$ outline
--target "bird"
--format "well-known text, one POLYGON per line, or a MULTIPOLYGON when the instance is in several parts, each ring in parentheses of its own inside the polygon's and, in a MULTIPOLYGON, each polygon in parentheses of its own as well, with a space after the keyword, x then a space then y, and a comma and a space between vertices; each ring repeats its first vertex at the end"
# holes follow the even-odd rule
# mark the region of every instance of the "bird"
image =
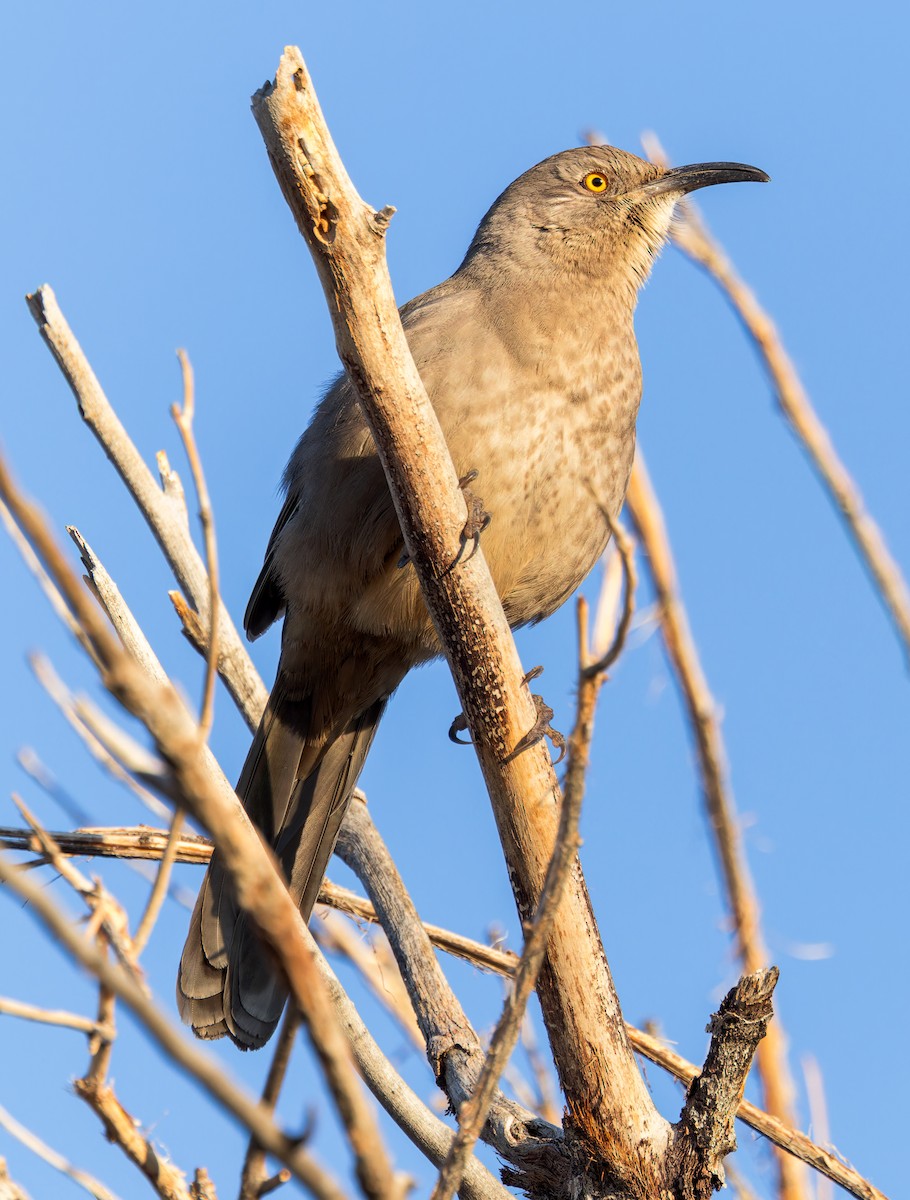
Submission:
MULTIPOLYGON (((401 307, 406 339, 462 480, 473 479, 491 521, 479 536, 510 626, 521 627, 548 617, 570 596, 604 552, 630 480, 642 383, 633 319, 638 294, 669 234, 676 203, 689 192, 720 183, 769 180, 763 170, 740 163, 712 162, 667 169, 614 147, 594 145, 562 151, 533 166, 507 187, 481 221, 463 261, 451 277, 401 307)), ((407 553, 383 469, 350 377, 344 372, 330 385, 290 458, 283 480, 285 498, 245 613, 244 629, 252 641, 283 616, 280 657, 274 685, 237 784, 237 794, 276 857, 305 920, 309 919, 354 788, 387 703, 407 672, 442 652, 407 553)), ((287 995, 286 983, 236 902, 216 848, 195 905, 177 979, 177 1001, 182 1018, 204 1040, 228 1035, 243 1050, 262 1046, 276 1029, 287 995)))

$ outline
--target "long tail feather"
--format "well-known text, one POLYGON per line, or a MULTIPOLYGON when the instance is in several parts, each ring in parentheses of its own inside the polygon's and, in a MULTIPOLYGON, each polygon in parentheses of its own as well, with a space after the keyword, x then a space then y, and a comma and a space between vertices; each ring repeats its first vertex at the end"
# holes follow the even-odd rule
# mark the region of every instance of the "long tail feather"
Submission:
MULTIPOLYGON (((241 773, 237 791, 252 819, 273 842, 293 896, 306 920, 312 911, 349 802, 388 698, 377 700, 324 745, 314 746, 303 731, 308 723, 296 704, 275 699, 273 694, 241 773)), ((182 1018, 203 1039, 229 1035, 241 1048, 257 1048, 268 1040, 278 1023, 288 993, 284 982, 236 904, 228 881, 215 853, 197 900, 179 969, 177 999, 182 1018)))

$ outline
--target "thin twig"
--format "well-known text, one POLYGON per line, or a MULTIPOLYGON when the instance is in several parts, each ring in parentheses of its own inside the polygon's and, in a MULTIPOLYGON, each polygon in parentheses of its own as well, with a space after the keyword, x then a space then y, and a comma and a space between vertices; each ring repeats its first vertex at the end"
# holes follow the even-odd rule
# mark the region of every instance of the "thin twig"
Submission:
MULTIPOLYGON (((300 1026, 300 1013, 291 1002, 287 1007, 274 1050, 262 1096, 262 1105, 273 1113, 284 1081, 297 1033, 300 1026)), ((239 1200, 259 1200, 265 1193, 269 1178, 266 1165, 266 1153, 255 1139, 250 1139, 242 1170, 239 1200)), ((282 1183, 290 1179, 290 1172, 286 1168, 280 1173, 282 1183)))
POLYGON ((219 610, 219 575, 217 545, 213 513, 201 460, 193 429, 195 409, 195 395, 193 371, 186 350, 177 351, 183 378, 183 406, 172 405, 171 413, 180 433, 190 466, 199 505, 199 518, 203 529, 209 586, 208 603, 209 623, 208 630, 205 679, 199 722, 199 735, 202 740, 207 740, 213 718, 214 692, 219 658, 217 614, 219 610))
MULTIPOLYGON (((765 364, 781 410, 807 454, 817 474, 839 512, 893 622, 907 660, 910 665, 910 589, 879 528, 867 510, 859 488, 838 455, 829 434, 816 413, 774 323, 741 278, 691 200, 680 206, 681 217, 672 234, 673 241, 711 276, 725 294, 755 344, 765 364)), ((652 133, 642 139, 651 160, 666 165, 667 157, 656 137, 652 133)))
POLYGON ((0 1124, 16 1139, 55 1169, 71 1179, 97 1200, 118 1200, 116 1194, 87 1172, 75 1167, 66 1159, 18 1121, 4 1108, 0 1105, 0 1124))
MULTIPOLYGON (((169 819, 170 811, 152 792, 134 779, 95 731, 109 730, 113 723, 105 720, 87 698, 74 696, 59 677, 48 659, 41 654, 32 654, 28 661, 35 676, 87 748, 92 757, 114 778, 129 789, 141 803, 159 818, 169 819)), ((129 746, 134 767, 159 770, 159 763, 121 730, 122 740, 118 740, 118 750, 129 746)))
POLYGON ((30 545, 22 533, 6 505, 0 500, 0 518, 8 534, 24 563, 39 585, 49 602, 54 612, 85 651, 91 656, 92 651, 83 631, 30 545))
POLYGON ((60 851, 53 838, 30 811, 21 798, 13 794, 13 801, 37 838, 41 853, 84 902, 92 916, 92 920, 97 928, 103 929, 107 940, 122 962, 138 979, 139 975, 130 938, 126 913, 116 898, 104 888, 100 880, 90 881, 60 851))
MULTIPOLYGON (((59 308, 52 289, 45 284, 25 299, 38 327, 77 400, 80 414, 99 442, 137 504, 188 599, 207 621, 210 589, 209 576, 192 540, 186 516, 186 506, 180 488, 158 485, 108 401, 82 349, 59 308)), ((221 605, 219 609, 219 638, 223 646, 222 663, 231 663, 229 689, 241 711, 250 707, 263 711, 267 693, 234 626, 221 605)))
POLYGON ((184 819, 184 811, 178 807, 173 815, 166 845, 145 910, 133 938, 134 953, 138 961, 148 941, 168 892, 172 869, 178 853, 184 819))
POLYGON ((50 1010, 6 997, 0 997, 0 1015, 12 1016, 44 1024, 70 1028, 83 1033, 109 1038, 113 1035, 113 1030, 108 1026, 100 1024, 96 1020, 63 1010, 50 1010))
MULTIPOLYGON (((713 698, 703 671, 678 586, 676 570, 661 508, 646 469, 644 458, 637 454, 625 502, 643 547, 659 607, 659 619, 667 653, 686 708, 697 751, 702 789, 710 829, 721 868, 722 879, 734 925, 738 954, 745 974, 751 974, 766 967, 771 959, 761 932, 758 901, 748 867, 729 779, 725 749, 713 698)), ((787 1064, 785 1039, 778 1019, 774 1021, 757 1050, 756 1065, 767 1109, 790 1127, 797 1126, 793 1106, 794 1087, 787 1064)), ((777 1155, 784 1200, 799 1200, 804 1195, 805 1174, 790 1157, 777 1155)))

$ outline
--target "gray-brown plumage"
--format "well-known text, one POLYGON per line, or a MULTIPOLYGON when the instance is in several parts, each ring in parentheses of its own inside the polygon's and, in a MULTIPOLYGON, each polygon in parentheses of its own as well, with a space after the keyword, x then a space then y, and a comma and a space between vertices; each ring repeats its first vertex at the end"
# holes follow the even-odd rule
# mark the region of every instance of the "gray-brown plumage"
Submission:
MULTIPOLYGON (((736 164, 707 164, 667 171, 611 147, 588 147, 557 154, 527 171, 503 193, 484 218, 458 272, 401 309, 408 342, 460 475, 477 470, 476 489, 494 520, 483 534, 483 548, 511 626, 540 620, 559 607, 596 563, 610 536, 600 505, 619 513, 631 468, 642 379, 632 319, 638 291, 667 235, 674 204, 685 192, 717 182, 766 179, 762 171, 736 164)), ((344 812, 389 697, 409 670, 440 652, 413 568, 399 566, 404 548, 398 522, 374 444, 349 379, 343 374, 327 392, 285 470, 286 497, 244 619, 248 636, 255 639, 284 614, 281 654, 276 681, 236 789, 249 814, 275 848, 295 899, 308 918, 330 858, 344 812)), ((235 902, 216 853, 200 892, 180 966, 177 995, 182 1016, 202 1038, 229 1035, 245 1049, 264 1044, 279 1021, 287 990, 235 902)))

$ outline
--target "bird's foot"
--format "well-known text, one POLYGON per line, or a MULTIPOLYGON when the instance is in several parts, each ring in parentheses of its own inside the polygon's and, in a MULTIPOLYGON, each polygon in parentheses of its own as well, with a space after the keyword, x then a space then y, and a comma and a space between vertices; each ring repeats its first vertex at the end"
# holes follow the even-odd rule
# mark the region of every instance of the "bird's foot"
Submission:
POLYGON ((460 535, 460 547, 452 566, 456 566, 462 559, 466 547, 470 541, 472 546, 468 559, 474 554, 480 542, 480 536, 488 527, 492 519, 491 514, 484 509, 482 499, 473 492, 469 485, 478 477, 478 472, 475 468, 459 479, 459 485, 464 495, 468 512, 468 516, 460 535))
POLYGON ((473 744, 472 739, 465 740, 458 737, 458 733, 468 731, 469 727, 465 714, 461 711, 453 721, 448 731, 448 736, 451 741, 460 745, 468 745, 473 744))
MULTIPOLYGON (((459 485, 463 492, 468 511, 468 517, 460 534, 460 548, 452 564, 452 570, 461 560, 468 542, 473 543, 469 557, 474 554, 479 544, 480 534, 490 525, 492 515, 484 509, 482 500, 474 494, 469 485, 478 475, 478 470, 472 470, 459 479, 459 485)), ((410 563, 411 557, 405 549, 397 563, 397 568, 402 569, 410 563)))
MULTIPOLYGON (((542 696, 531 693, 537 711, 537 718, 533 726, 518 742, 506 761, 511 761, 528 748, 544 738, 548 738, 559 753, 554 762, 554 766, 560 764, 568 751, 565 737, 550 724, 555 712, 544 700, 542 696)), ((537 666, 529 671, 522 680, 525 685, 542 674, 543 666, 537 666)))

